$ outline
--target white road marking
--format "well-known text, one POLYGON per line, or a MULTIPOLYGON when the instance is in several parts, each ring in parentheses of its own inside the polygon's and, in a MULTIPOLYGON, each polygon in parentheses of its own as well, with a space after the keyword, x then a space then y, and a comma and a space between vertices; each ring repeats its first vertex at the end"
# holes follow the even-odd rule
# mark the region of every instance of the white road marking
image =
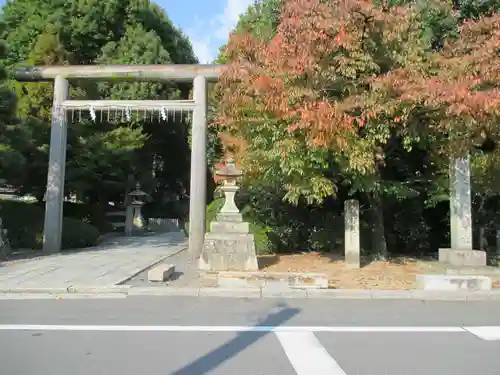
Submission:
POLYGON ((482 327, 464 327, 467 331, 484 340, 489 341, 493 341, 500 340, 500 327, 498 326, 484 326, 482 327))
POLYGON ((321 344, 313 332, 275 332, 276 335, 285 353, 297 374, 298 375, 347 375, 335 360, 321 344))
POLYGON ((49 331, 156 331, 179 332, 307 332, 368 333, 409 333, 413 332, 418 333, 441 333, 466 332, 469 330, 462 327, 438 327, 394 326, 390 327, 378 326, 369 326, 365 327, 357 326, 157 326, 135 325, 47 325, 25 324, 0 324, 0 330, 26 330, 49 331))

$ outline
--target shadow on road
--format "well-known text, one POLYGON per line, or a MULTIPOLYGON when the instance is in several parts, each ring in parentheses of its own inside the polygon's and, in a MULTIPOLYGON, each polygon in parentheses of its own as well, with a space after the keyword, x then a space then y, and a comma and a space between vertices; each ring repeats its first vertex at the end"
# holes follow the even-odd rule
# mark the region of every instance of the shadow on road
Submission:
MULTIPOLYGON (((269 333, 269 331, 249 331, 241 332, 233 339, 209 353, 201 357, 182 368, 170 374, 172 375, 199 375, 206 374, 248 347, 269 333)), ((286 305, 278 305, 279 311, 268 315, 266 318, 256 324, 255 326, 279 326, 289 320, 300 312, 300 309, 287 307, 286 305)))

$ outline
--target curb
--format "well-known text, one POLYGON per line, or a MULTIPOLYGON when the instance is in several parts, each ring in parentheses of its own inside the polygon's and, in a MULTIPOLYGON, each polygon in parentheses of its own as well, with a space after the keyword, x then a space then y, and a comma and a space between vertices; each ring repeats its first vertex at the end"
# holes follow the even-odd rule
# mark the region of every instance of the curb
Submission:
POLYGON ((284 299, 326 299, 389 300, 449 301, 500 301, 500 290, 484 291, 437 291, 415 290, 369 290, 347 289, 318 289, 276 288, 212 288, 208 287, 196 288, 191 287, 177 288, 165 286, 153 286, 137 287, 126 285, 115 285, 111 286, 73 286, 66 288, 0 288, 0 299, 10 296, 23 295, 42 296, 50 295, 54 296, 75 295, 88 296, 92 295, 113 296, 120 295, 124 297, 133 296, 156 296, 171 297, 175 296, 198 297, 202 298, 207 297, 238 298, 267 299, 279 298, 284 299))
POLYGON ((0 288, 0 295, 11 294, 50 294, 54 295, 56 294, 60 295, 77 294, 128 294, 128 291, 133 287, 122 285, 100 286, 76 286, 70 286, 66 288, 60 287, 53 288, 49 287, 31 288, 0 288))

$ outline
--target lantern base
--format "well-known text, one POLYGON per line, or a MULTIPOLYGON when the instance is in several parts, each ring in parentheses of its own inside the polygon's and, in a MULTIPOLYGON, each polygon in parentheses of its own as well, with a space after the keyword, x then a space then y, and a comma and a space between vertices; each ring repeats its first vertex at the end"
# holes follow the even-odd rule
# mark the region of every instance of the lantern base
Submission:
POLYGON ((199 269, 206 271, 258 271, 258 266, 253 235, 248 233, 221 233, 211 232, 206 234, 203 250, 199 262, 199 269))
POLYGON ((255 247, 254 236, 249 233, 249 223, 243 221, 240 213, 221 213, 217 216, 217 220, 212 222, 210 226, 210 232, 205 234, 205 240, 201 256, 199 260, 199 269, 207 271, 258 271, 258 266, 255 247))

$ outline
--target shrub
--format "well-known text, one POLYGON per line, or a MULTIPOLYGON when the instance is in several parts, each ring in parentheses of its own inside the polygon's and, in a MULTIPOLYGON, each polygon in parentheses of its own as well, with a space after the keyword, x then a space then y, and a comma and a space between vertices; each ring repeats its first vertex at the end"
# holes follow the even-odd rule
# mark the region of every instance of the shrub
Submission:
POLYGON ((113 226, 109 217, 107 217, 106 212, 111 208, 104 205, 95 204, 91 206, 85 204, 77 203, 65 202, 63 212, 65 217, 76 219, 92 225, 98 229, 99 233, 106 233, 113 232, 113 226))
POLYGON ((100 235, 98 229, 92 225, 72 218, 64 218, 63 222, 62 243, 62 249, 72 249, 89 247, 94 246, 97 244, 99 236, 100 235))
MULTIPOLYGON (((5 200, 0 202, 0 216, 2 217, 4 228, 8 230, 8 236, 12 248, 33 249, 41 249, 43 244, 44 210, 39 204, 5 200)), ((69 218, 63 218, 62 249, 69 249, 93 246, 97 244, 99 235, 99 231, 93 226, 80 220, 69 218)))

